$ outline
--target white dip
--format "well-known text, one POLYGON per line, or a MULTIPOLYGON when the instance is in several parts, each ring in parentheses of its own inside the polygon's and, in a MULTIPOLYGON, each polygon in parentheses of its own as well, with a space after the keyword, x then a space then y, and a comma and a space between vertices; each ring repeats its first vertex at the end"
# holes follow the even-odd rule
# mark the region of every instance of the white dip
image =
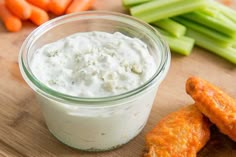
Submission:
MULTIPOLYGON (((70 95, 84 97, 101 97, 114 95, 132 90, 143 84, 154 75, 156 69, 156 65, 153 58, 149 53, 147 45, 137 38, 131 38, 117 32, 113 34, 102 32, 88 32, 84 33, 78 33, 55 42, 44 46, 36 51, 32 57, 31 64, 31 69, 34 75, 44 84, 57 91, 70 95)), ((137 94, 114 101, 105 101, 88 104, 80 101, 58 100, 43 94, 37 94, 47 125, 52 134, 65 144, 82 150, 97 151, 111 149, 126 143, 136 136, 142 129, 145 125, 148 118, 159 82, 155 82, 137 94)))
POLYGON ((118 32, 113 34, 102 32, 88 32, 84 33, 78 33, 42 47, 34 54, 31 63, 31 69, 33 73, 41 82, 55 90, 72 96, 89 97, 101 97, 114 95, 129 91, 141 85, 153 76, 156 69, 156 66, 153 58, 150 54, 145 43, 136 38, 131 38, 118 32))

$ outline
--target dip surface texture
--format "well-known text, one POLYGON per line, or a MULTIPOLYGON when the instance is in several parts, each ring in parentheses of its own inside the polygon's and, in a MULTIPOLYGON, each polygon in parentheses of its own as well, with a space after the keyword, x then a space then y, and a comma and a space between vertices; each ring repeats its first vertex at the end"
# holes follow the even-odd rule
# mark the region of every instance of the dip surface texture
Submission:
POLYGON ((156 69, 156 65, 152 56, 151 56, 145 43, 136 38, 131 38, 118 32, 113 34, 102 32, 86 32, 82 33, 77 33, 52 43, 48 44, 37 50, 32 57, 31 63, 31 69, 36 78, 49 87, 57 91, 71 96, 88 97, 105 97, 120 94, 134 89, 143 84, 154 75, 156 69))

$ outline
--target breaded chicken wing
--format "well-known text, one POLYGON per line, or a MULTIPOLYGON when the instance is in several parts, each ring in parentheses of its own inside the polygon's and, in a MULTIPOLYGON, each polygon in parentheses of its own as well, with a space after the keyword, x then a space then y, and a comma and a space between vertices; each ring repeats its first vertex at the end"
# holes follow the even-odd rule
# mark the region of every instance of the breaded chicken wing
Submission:
POLYGON ((209 118, 211 122, 215 124, 219 129, 221 132, 229 136, 232 140, 236 141, 236 100, 231 97, 222 91, 218 88, 206 81, 200 78, 196 77, 191 77, 187 80, 186 85, 186 90, 189 95, 194 99, 198 108, 203 114, 209 118))
POLYGON ((168 115, 164 118, 156 125, 154 129, 149 132, 146 136, 147 153, 144 154, 144 157, 196 157, 198 151, 206 144, 210 137, 210 123, 206 117, 199 111, 195 105, 190 105, 168 115))

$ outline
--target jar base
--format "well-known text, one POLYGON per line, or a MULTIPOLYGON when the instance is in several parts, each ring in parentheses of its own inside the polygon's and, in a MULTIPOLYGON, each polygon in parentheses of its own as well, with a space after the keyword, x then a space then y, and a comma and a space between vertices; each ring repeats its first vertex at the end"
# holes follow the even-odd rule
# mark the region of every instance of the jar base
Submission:
POLYGON ((70 147, 71 148, 81 151, 88 152, 104 152, 111 151, 115 149, 117 149, 128 143, 132 140, 140 133, 142 129, 132 138, 126 142, 125 142, 122 144, 121 144, 114 146, 111 147, 106 149, 99 149, 95 148, 83 149, 72 146, 64 142, 59 138, 49 129, 48 129, 51 134, 60 142, 65 145, 70 147))

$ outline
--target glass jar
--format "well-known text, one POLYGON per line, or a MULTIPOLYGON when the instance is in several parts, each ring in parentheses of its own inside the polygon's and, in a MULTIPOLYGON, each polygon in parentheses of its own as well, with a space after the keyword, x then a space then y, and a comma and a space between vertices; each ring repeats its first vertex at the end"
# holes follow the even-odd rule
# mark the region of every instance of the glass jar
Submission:
POLYGON ((116 13, 101 11, 92 11, 67 15, 56 18, 42 25, 30 34, 24 42, 21 48, 19 58, 19 64, 21 72, 25 80, 34 91, 41 107, 47 126, 51 133, 59 140, 65 144, 74 148, 89 151, 101 151, 113 149, 126 143, 138 135, 145 125, 149 115, 159 85, 165 77, 169 68, 170 62, 170 52, 168 46, 157 31, 147 24, 127 15, 116 13), (138 38, 147 44, 150 54, 153 56, 156 63, 156 72, 147 82, 133 90, 117 95, 106 97, 88 98, 71 96, 52 90, 37 79, 33 74, 31 70, 31 59, 36 50, 44 45, 78 32, 88 32, 91 31, 100 31, 112 33, 116 32, 120 32, 128 36, 138 38))

